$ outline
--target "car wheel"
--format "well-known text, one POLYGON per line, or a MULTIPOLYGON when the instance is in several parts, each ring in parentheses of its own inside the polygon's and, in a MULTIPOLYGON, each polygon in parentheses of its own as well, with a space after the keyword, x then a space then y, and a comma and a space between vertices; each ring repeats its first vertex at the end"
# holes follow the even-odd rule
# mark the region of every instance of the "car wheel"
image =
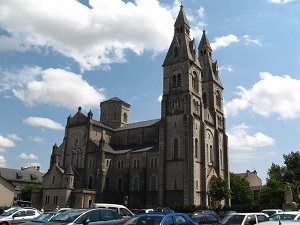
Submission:
POLYGON ((6 222, 1 222, 0 225, 10 225, 6 222))

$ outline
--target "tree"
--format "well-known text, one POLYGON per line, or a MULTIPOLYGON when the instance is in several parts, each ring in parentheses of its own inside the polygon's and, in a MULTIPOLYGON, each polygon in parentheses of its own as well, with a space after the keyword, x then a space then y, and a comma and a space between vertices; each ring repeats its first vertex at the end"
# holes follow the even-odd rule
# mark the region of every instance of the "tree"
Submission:
POLYGON ((230 173, 230 179, 231 197, 231 204, 233 209, 237 209, 239 211, 244 211, 244 210, 248 211, 251 206, 253 202, 253 193, 250 187, 249 183, 246 179, 239 176, 233 173, 230 173))
POLYGON ((24 186, 21 191, 21 196, 22 200, 27 201, 31 201, 31 196, 32 190, 41 188, 41 186, 37 184, 28 184, 24 186))
POLYGON ((209 195, 215 199, 216 201, 220 201, 227 198, 230 198, 231 194, 231 192, 228 186, 228 181, 224 180, 220 177, 217 178, 211 182, 210 190, 209 191, 209 195))
POLYGON ((281 208, 284 202, 284 188, 286 185, 290 185, 293 193, 294 201, 299 203, 299 198, 296 192, 296 188, 300 183, 300 152, 298 151, 296 152, 292 152, 289 154, 283 156, 284 162, 284 166, 280 166, 272 163, 271 167, 268 171, 268 176, 266 185, 261 190, 258 195, 258 200, 257 200, 259 204, 264 206, 264 208, 281 208))

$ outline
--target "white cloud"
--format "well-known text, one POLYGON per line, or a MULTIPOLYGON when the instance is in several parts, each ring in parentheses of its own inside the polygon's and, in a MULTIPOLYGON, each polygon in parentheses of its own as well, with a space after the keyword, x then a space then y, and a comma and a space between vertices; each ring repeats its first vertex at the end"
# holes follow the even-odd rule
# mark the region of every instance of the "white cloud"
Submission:
POLYGON ((28 139, 38 143, 42 143, 44 141, 43 138, 36 136, 32 136, 28 137, 28 139))
POLYGON ((300 80, 294 79, 287 75, 283 76, 275 76, 267 72, 261 72, 260 75, 261 80, 254 84, 250 90, 248 90, 240 86, 236 88, 240 91, 238 91, 239 98, 236 98, 225 104, 225 111, 227 116, 237 114, 239 110, 244 110, 250 108, 253 112, 265 117, 268 117, 273 114, 277 114, 279 118, 284 119, 292 119, 296 118, 300 116, 300 80))
POLYGON ((243 39, 244 38, 246 42, 246 45, 251 44, 249 43, 255 44, 259 46, 262 46, 262 44, 261 44, 259 39, 250 39, 252 38, 248 35, 244 35, 243 39))
POLYGON ((240 124, 240 125, 234 127, 227 133, 228 135, 229 148, 235 150, 250 150, 272 145, 274 145, 275 141, 274 139, 260 132, 250 135, 248 132, 249 126, 248 126, 244 124, 240 124))
POLYGON ((28 154, 25 153, 21 153, 19 156, 19 158, 25 159, 36 160, 39 158, 33 154, 26 155, 28 154))
POLYGON ((0 147, 15 147, 15 143, 11 140, 0 135, 0 147))
POLYGON ((80 106, 84 108, 98 107, 100 102, 106 99, 103 93, 104 89, 96 89, 88 84, 83 78, 82 76, 71 72, 60 69, 52 69, 52 68, 44 70, 38 67, 25 67, 21 70, 17 71, 2 71, 2 76, 0 80, 1 91, 7 91, 12 89, 12 93, 18 98, 28 105, 33 107, 37 104, 47 104, 59 107, 64 107, 72 109, 80 106))
POLYGON ((259 152, 259 154, 256 152, 245 151, 239 152, 241 151, 230 152, 230 162, 233 163, 249 163, 249 161, 258 160, 260 160, 266 158, 270 158, 274 157, 275 154, 276 156, 276 152, 267 152, 265 153, 259 152))
POLYGON ((229 66, 221 66, 219 69, 219 71, 224 71, 231 72, 235 71, 233 70, 233 66, 231 65, 227 65, 229 66))
POLYGON ((221 37, 219 37, 215 38, 215 42, 213 43, 211 43, 212 50, 214 50, 218 49, 222 47, 226 47, 231 44, 239 41, 238 37, 232 34, 229 34, 229 35, 221 37))
POLYGON ((8 137, 13 140, 20 141, 24 140, 23 139, 19 137, 17 136, 19 135, 13 134, 8 134, 8 137))
MULTIPOLYGON (((143 0, 135 1, 135 3, 118 0, 103 1, 93 0, 89 1, 91 8, 87 7, 75 0, 44 0, 42 5, 39 0, 27 0, 25 5, 21 0, 12 0, 8 1, 0 1, 0 27, 9 33, 5 36, 0 36, 3 42, 0 46, 0 50, 6 50, 10 49, 14 50, 25 51, 29 49, 49 48, 64 55, 73 59, 79 63, 83 69, 89 70, 100 66, 106 68, 110 64, 116 62, 124 62, 126 58, 124 50, 129 49, 137 54, 142 54, 146 49, 155 52, 160 52, 168 48, 173 34, 173 29, 174 19, 172 16, 172 10, 165 6, 160 5, 159 0, 143 0)), ((175 10, 178 14, 179 7, 175 10)))
POLYGON ((6 150, 5 149, 0 147, 0 152, 5 152, 6 150))
POLYGON ((0 154, 0 167, 6 167, 6 159, 2 156, 0 154))
POLYGON ((284 4, 295 1, 293 0, 268 0, 268 2, 278 4, 284 4))
POLYGON ((59 130, 63 130, 64 128, 61 124, 57 123, 54 121, 48 118, 36 117, 29 117, 25 119, 23 119, 23 123, 33 126, 39 127, 43 127, 51 129, 59 130))

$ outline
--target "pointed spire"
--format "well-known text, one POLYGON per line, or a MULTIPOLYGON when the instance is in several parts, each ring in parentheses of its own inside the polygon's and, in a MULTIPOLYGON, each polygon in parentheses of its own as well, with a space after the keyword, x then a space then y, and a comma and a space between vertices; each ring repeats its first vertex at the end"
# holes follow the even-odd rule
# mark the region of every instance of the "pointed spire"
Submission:
POLYGON ((203 32, 201 40, 198 48, 199 54, 199 56, 200 58, 206 55, 209 55, 207 56, 212 57, 211 55, 212 49, 209 42, 207 36, 206 37, 206 32, 204 29, 203 32))
MULTIPOLYGON (((181 4, 180 9, 180 10, 174 25, 175 27, 175 32, 176 32, 176 28, 181 28, 179 27, 183 28, 185 24, 186 27, 188 27, 188 30, 190 28, 189 23, 186 17, 185 13, 183 9, 183 7, 181 4)), ((176 34, 178 33, 174 33, 176 34)))
POLYGON ((71 165, 71 163, 69 163, 66 169, 65 174, 68 175, 74 175, 74 173, 73 169, 71 165))

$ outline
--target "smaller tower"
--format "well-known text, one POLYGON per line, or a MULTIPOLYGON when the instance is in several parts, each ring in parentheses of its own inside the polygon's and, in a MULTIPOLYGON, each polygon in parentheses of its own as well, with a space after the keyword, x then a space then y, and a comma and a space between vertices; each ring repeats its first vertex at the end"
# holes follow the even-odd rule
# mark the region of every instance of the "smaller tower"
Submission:
POLYGON ((115 97, 100 103, 101 116, 100 117, 100 122, 112 128, 116 128, 121 127, 126 124, 128 123, 129 114, 130 106, 129 104, 123 101, 116 97, 115 97))
POLYGON ((65 188, 69 189, 73 189, 74 185, 73 187, 74 181, 74 172, 70 163, 69 163, 63 176, 64 176, 65 186, 65 188))

